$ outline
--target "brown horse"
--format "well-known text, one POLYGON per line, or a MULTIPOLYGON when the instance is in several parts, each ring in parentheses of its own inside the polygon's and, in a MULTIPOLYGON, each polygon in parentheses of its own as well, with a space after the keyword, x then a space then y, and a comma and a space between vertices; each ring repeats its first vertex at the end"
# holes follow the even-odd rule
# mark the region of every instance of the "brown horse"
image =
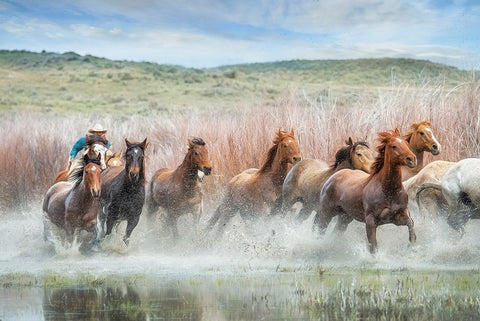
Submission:
POLYGON ((296 219, 301 222, 308 218, 312 211, 318 209, 319 195, 325 181, 334 173, 345 168, 362 170, 368 173, 373 162, 373 152, 364 141, 353 142, 353 140, 350 136, 346 142, 347 146, 341 148, 335 155, 335 162, 329 167, 325 162, 314 159, 305 159, 293 166, 287 175, 284 181, 281 195, 272 209, 272 214, 278 214, 280 209, 284 216, 296 202, 302 202, 302 207, 296 219))
POLYGON ((408 143, 410 148, 415 155, 417 159, 417 164, 414 168, 402 167, 402 178, 404 181, 415 175, 423 168, 424 164, 424 152, 429 152, 433 155, 439 155, 441 152, 441 146, 434 134, 431 128, 431 123, 428 121, 424 121, 417 123, 411 123, 411 130, 403 137, 408 143))
POLYGON ((162 168, 156 171, 151 180, 146 203, 148 216, 152 219, 160 207, 164 210, 162 217, 165 229, 171 228, 174 238, 178 238, 177 221, 179 216, 190 213, 194 214, 198 223, 203 209, 203 196, 201 186, 204 175, 210 175, 212 168, 210 164, 209 155, 203 139, 199 138, 188 139, 189 148, 182 163, 175 169, 162 168))
POLYGON ((120 153, 115 153, 109 156, 106 161, 107 167, 116 166, 121 166, 123 165, 122 158, 122 151, 118 152, 120 153))
POLYGON ((106 153, 108 149, 107 144, 105 138, 100 136, 94 135, 86 135, 86 146, 83 151, 80 151, 77 156, 80 158, 75 159, 69 164, 68 164, 67 168, 59 172, 56 177, 54 183, 67 180, 71 173, 76 172, 78 168, 82 168, 85 164, 83 158, 85 154, 90 158, 100 155, 101 170, 103 170, 107 167, 106 157, 106 153))
POLYGON ((131 142, 126 139, 125 166, 108 167, 102 174, 102 191, 100 199, 99 221, 99 234, 101 238, 111 233, 114 225, 123 220, 127 220, 127 226, 123 240, 127 246, 133 229, 137 226, 139 221, 145 199, 145 151, 149 144, 146 139, 142 142, 131 142))
POLYGON ((217 221, 221 218, 219 226, 219 233, 223 232, 224 227, 233 216, 238 212, 244 220, 249 219, 253 219, 259 214, 263 212, 268 212, 275 201, 281 193, 283 182, 291 164, 295 164, 299 162, 301 158, 297 142, 294 137, 294 130, 292 129, 289 133, 282 131, 278 131, 272 146, 268 151, 263 164, 259 169, 248 169, 237 175, 230 180, 228 184, 226 194, 216 211, 208 223, 209 228, 213 228, 217 221))
POLYGON ((402 185, 401 167, 406 165, 411 168, 416 167, 416 156, 410 149, 406 141, 401 138, 399 131, 395 128, 395 131, 378 133, 380 144, 377 148, 378 153, 372 166, 372 172, 368 174, 358 170, 344 169, 332 175, 325 183, 320 195, 320 207, 314 223, 323 234, 334 216, 339 216, 336 230, 345 231, 349 223, 354 219, 366 223, 366 231, 371 253, 374 253, 377 249, 376 230, 378 226, 388 223, 393 223, 397 225, 408 225, 410 242, 414 242, 416 238, 413 226, 414 224, 407 209, 408 197, 402 185))
POLYGON ((100 155, 92 158, 85 154, 84 159, 85 164, 83 168, 78 168, 70 177, 70 181, 62 181, 55 184, 49 188, 45 195, 42 208, 52 223, 65 230, 70 244, 74 239, 74 230, 79 229, 92 230, 96 233, 97 216, 101 184, 101 170, 100 155))

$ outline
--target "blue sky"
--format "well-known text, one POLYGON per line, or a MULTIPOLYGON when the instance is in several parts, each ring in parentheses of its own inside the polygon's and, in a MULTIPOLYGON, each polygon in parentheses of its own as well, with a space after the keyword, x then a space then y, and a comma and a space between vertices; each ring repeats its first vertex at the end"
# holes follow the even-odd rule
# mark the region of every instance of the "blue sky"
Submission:
POLYGON ((288 1, 276 0, 194 0, 190 1, 118 0, 86 0, 64 1, 29 0, 21 1, 0 0, 0 49, 60 52, 73 51, 83 55, 87 54, 118 60, 147 61, 201 68, 230 64, 298 59, 343 59, 373 57, 403 57, 424 59, 456 66, 465 69, 480 69, 480 0, 435 1, 431 0, 296 0, 288 1))

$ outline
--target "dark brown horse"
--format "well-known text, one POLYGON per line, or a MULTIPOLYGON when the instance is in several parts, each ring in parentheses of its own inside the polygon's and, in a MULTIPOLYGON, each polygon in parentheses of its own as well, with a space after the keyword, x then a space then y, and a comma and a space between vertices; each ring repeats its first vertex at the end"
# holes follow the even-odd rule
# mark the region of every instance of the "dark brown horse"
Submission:
POLYGON ((190 213, 194 214, 198 223, 200 217, 203 209, 203 197, 201 185, 204 175, 210 175, 212 169, 207 148, 205 142, 200 138, 195 138, 188 140, 189 148, 182 163, 175 169, 162 168, 156 171, 151 180, 146 202, 148 215, 151 219, 156 214, 159 208, 163 209, 162 217, 165 229, 171 229, 173 234, 174 238, 178 238, 177 221, 179 216, 190 213))
POLYGON ((346 146, 337 151, 335 157, 335 161, 330 167, 324 162, 314 159, 305 159, 293 166, 287 175, 283 184, 282 193, 272 210, 272 214, 285 214, 290 211, 295 203, 301 202, 302 207, 297 217, 297 221, 303 221, 309 217, 312 211, 318 209, 320 191, 325 181, 334 173, 345 168, 362 170, 368 173, 373 162, 373 153, 368 146, 366 142, 362 141, 353 142, 353 140, 350 136, 346 142, 346 146))
POLYGON ((398 225, 407 225, 409 230, 409 239, 411 243, 417 239, 413 228, 414 224, 407 209, 408 197, 402 185, 401 166, 407 166, 411 168, 416 167, 416 157, 409 147, 407 142, 401 138, 399 131, 395 128, 395 131, 378 133, 380 144, 377 148, 378 153, 376 157, 370 174, 358 170, 344 169, 332 175, 325 183, 320 194, 320 206, 314 222, 323 234, 333 217, 338 216, 337 230, 345 231, 349 223, 354 219, 366 223, 366 230, 371 253, 374 253, 377 249, 376 229, 380 225, 391 223, 398 225))
POLYGON ((131 142, 125 139, 127 147, 125 153, 125 166, 108 167, 102 174, 102 191, 100 200, 99 221, 100 233, 101 237, 108 235, 112 232, 113 226, 123 220, 127 220, 127 225, 123 241, 128 245, 132 231, 137 226, 145 199, 145 152, 149 143, 146 138, 143 142, 131 142))
POLYGON ((84 159, 85 165, 71 174, 69 181, 62 181, 55 184, 46 192, 43 203, 43 210, 47 215, 50 221, 66 231, 68 240, 71 244, 74 239, 74 231, 77 229, 93 230, 96 234, 97 215, 99 203, 98 200, 100 195, 101 181, 100 156, 92 158, 85 154, 84 159))
POLYGON ((441 152, 441 146, 434 134, 431 128, 431 123, 428 121, 424 121, 417 123, 411 123, 411 130, 403 137, 408 143, 410 148, 415 155, 417 159, 417 164, 414 168, 404 167, 402 169, 402 178, 404 181, 415 175, 420 172, 424 165, 424 152, 429 152, 433 155, 439 155, 441 152))
POLYGON ((265 212, 269 212, 275 201, 281 193, 283 182, 291 164, 295 164, 301 160, 299 149, 294 136, 293 128, 290 132, 278 131, 273 141, 273 145, 268 151, 263 164, 259 169, 248 169, 232 178, 228 184, 226 193, 220 205, 208 223, 208 225, 211 230, 220 218, 219 232, 220 234, 230 219, 238 212, 244 220, 249 219, 253 219, 258 215, 265 212))
POLYGON ((86 146, 83 150, 78 153, 79 158, 75 159, 70 163, 66 169, 59 172, 56 177, 54 183, 67 180, 71 173, 76 172, 78 168, 82 168, 85 164, 83 158, 85 154, 90 158, 100 155, 101 170, 104 170, 107 166, 106 158, 106 154, 108 149, 107 142, 104 137, 99 136, 95 135, 86 135, 86 146))

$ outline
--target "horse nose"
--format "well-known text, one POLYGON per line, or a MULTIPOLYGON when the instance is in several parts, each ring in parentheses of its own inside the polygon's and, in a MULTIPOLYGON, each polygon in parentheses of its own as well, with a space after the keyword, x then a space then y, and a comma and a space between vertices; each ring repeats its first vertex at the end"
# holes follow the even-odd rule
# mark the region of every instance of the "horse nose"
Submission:
POLYGON ((438 155, 439 154, 441 150, 441 146, 439 144, 438 146, 435 144, 434 144, 431 149, 431 153, 434 155, 438 155))
POLYGON ((92 197, 96 198, 100 197, 100 189, 96 188, 93 188, 91 191, 92 197))
POLYGON ((208 167, 204 166, 203 169, 203 173, 204 171, 205 175, 210 175, 211 173, 212 168, 210 167, 208 167))
POLYGON ((406 157, 406 162, 408 167, 412 168, 416 166, 417 164, 417 160, 415 156, 411 157, 406 157))
POLYGON ((300 156, 294 156, 293 159, 293 163, 295 164, 301 161, 302 159, 302 157, 300 156))

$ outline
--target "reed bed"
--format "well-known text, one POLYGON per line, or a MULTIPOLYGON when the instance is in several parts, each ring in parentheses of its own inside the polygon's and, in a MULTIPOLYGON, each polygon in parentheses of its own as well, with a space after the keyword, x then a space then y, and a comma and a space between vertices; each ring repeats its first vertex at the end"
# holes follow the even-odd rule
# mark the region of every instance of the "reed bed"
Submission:
POLYGON ((57 172, 66 166, 71 145, 95 123, 99 122, 109 129, 107 137, 113 144, 113 151, 125 150, 125 138, 133 141, 140 141, 147 137, 151 143, 147 151, 147 181, 154 171, 162 167, 177 167, 186 153, 188 137, 201 137, 206 141, 213 167, 213 174, 204 180, 206 207, 215 207, 228 180, 243 170, 252 167, 259 167, 276 131, 294 128, 303 158, 318 158, 331 162, 336 151, 343 146, 348 137, 366 140, 373 149, 376 145, 377 132, 398 128, 404 134, 413 122, 430 120, 436 135, 443 147, 441 156, 427 156, 427 162, 438 159, 456 161, 468 157, 478 157, 480 153, 480 82, 465 82, 452 89, 443 84, 433 85, 429 84, 420 89, 402 86, 379 90, 376 95, 359 96, 349 105, 339 103, 334 96, 328 94, 316 97, 305 94, 300 90, 292 89, 273 103, 244 102, 226 111, 219 108, 198 109, 194 107, 177 113, 168 113, 153 109, 149 113, 126 115, 98 113, 86 114, 73 114, 68 117, 51 113, 37 113, 21 112, 2 115, 0 122, 0 151, 0 213, 6 213, 13 209, 39 207, 44 193, 52 184, 57 172))

